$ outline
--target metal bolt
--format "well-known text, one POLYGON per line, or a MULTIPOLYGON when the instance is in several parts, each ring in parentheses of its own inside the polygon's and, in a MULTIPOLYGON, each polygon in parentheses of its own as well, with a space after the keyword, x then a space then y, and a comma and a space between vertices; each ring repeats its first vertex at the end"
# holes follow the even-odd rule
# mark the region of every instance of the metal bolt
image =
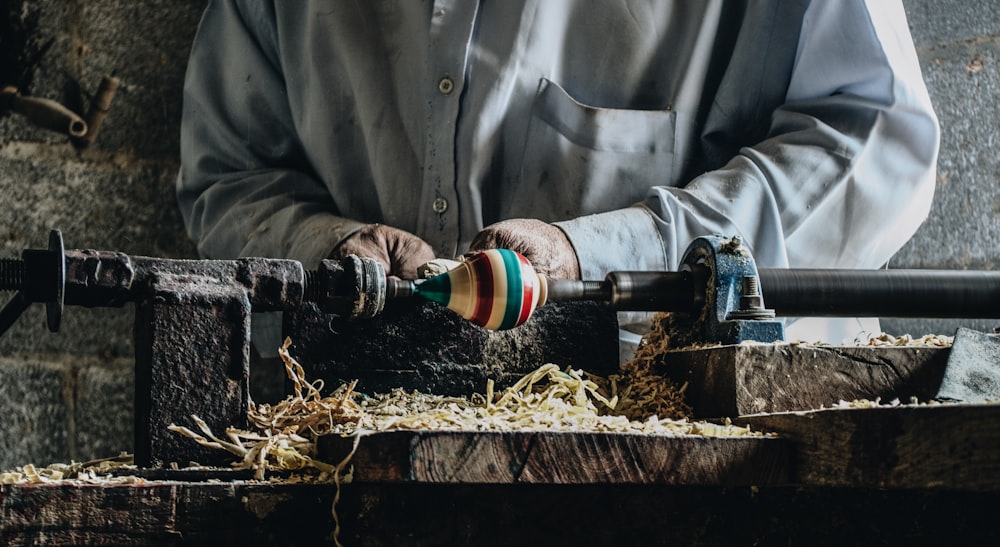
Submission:
POLYGON ((20 290, 22 286, 24 277, 24 264, 22 260, 16 259, 0 259, 0 290, 7 291, 13 291, 20 290))
POLYGON ((51 332, 58 332, 61 321, 66 274, 65 253, 62 236, 59 230, 50 231, 48 250, 24 249, 21 259, 0 259, 0 290, 19 292, 0 312, 0 336, 4 333, 32 302, 42 302, 46 304, 47 325, 51 332))
POLYGON ((739 304, 739 309, 729 313, 728 319, 769 319, 775 316, 774 310, 765 309, 762 295, 760 290, 757 276, 743 276, 741 279, 741 294, 739 304))
POLYGON ((740 300, 740 309, 744 311, 756 310, 760 310, 764 309, 763 300, 759 290, 759 286, 757 278, 753 276, 744 276, 741 281, 742 285, 742 294, 740 300))

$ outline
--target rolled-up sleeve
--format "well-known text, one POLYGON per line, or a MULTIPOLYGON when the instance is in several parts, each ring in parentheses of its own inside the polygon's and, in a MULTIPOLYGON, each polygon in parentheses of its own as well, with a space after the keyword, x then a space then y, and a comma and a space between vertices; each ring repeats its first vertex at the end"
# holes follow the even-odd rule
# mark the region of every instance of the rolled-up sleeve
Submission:
MULTIPOLYGON (((680 188, 655 186, 640 207, 649 214, 611 212, 560 223, 580 252, 581 270, 591 276, 614 269, 647 269, 661 259, 648 248, 661 245, 663 266, 675 269, 690 241, 707 234, 738 235, 748 244, 759 265, 770 267, 816 267, 873 268, 883 265, 915 232, 928 214, 934 190, 939 128, 922 78, 901 3, 882 0, 811 3, 805 13, 785 100, 770 116, 770 128, 763 140, 742 148, 722 167, 707 171, 680 188), (645 248, 641 253, 605 253, 584 243, 599 230, 610 240, 632 241, 623 248, 645 248)), ((761 56, 765 52, 745 52, 749 56, 761 56)))

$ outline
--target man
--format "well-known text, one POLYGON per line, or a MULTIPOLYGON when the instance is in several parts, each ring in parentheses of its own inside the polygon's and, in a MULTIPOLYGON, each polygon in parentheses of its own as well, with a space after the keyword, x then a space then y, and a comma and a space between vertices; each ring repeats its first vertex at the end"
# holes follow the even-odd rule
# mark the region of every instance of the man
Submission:
POLYGON ((706 234, 740 235, 762 267, 876 268, 886 263, 926 218, 933 192, 939 132, 898 0, 789 1, 570 1, 280 2, 210 1, 193 47, 186 81, 178 198, 189 232, 205 257, 272 256, 301 260, 308 268, 322 259, 352 253, 381 260, 390 274, 412 277, 417 266, 435 257, 455 257, 471 248, 504 247, 523 252, 538 270, 555 277, 600 279, 613 270, 674 270, 691 240, 706 234))

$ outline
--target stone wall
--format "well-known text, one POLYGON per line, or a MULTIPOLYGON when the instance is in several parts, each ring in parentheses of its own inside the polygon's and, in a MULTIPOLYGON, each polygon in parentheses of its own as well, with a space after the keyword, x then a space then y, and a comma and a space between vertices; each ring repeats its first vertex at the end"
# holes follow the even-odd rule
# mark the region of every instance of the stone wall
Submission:
MULTIPOLYGON (((115 75, 121 82, 95 143, 81 150, 74 147, 65 135, 37 128, 20 116, 0 117, 0 257, 18 258, 24 248, 46 248, 49 230, 61 229, 67 247, 116 250, 135 255, 192 258, 197 255, 183 228, 172 191, 178 164, 179 121, 183 76, 190 44, 206 2, 202 0, 6 0, 0 8, 0 85, 16 85, 23 95, 55 100, 80 113, 85 113, 103 75, 115 75)), ((133 365, 132 308, 112 309, 66 308, 59 333, 47 332, 43 306, 35 305, 0 340, 0 448, 0 468, 27 463, 38 464, 109 456, 132 450, 133 365)), ((0 293, 5 304, 12 293, 0 293)))
MULTIPOLYGON (((24 94, 56 100, 78 112, 84 112, 102 76, 112 73, 122 80, 110 112, 94 145, 78 151, 64 136, 34 127, 15 115, 0 119, 0 257, 18 257, 23 248, 45 248, 49 229, 62 229, 67 248, 94 248, 142 255, 181 258, 196 257, 174 204, 173 186, 178 164, 178 130, 184 66, 205 0, 7 0, 0 10, 0 85, 17 85, 24 94)), ((1000 260, 1000 156, 996 152, 1000 137, 1000 16, 997 1, 905 0, 910 24, 943 133, 936 202, 926 224, 893 261, 890 267, 996 269, 1000 260)), ((48 333, 44 326, 44 308, 35 305, 0 342, 0 469, 29 462, 38 464, 107 456, 131 450, 133 373, 132 358, 132 309, 66 308, 60 333, 48 333)), ((885 320, 885 329, 895 333, 951 333, 954 322, 885 320)), ((992 329, 992 322, 977 321, 972 326, 992 329)))

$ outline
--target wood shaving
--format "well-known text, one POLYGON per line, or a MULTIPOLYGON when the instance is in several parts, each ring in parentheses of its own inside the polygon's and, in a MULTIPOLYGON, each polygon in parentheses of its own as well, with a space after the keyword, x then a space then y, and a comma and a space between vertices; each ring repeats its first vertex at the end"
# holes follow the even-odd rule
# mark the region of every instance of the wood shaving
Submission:
MULTIPOLYGON (((720 436, 760 435, 745 428, 733 427, 727 420, 722 424, 689 421, 693 413, 683 399, 686 385, 680 386, 653 371, 655 360, 669 350, 669 314, 658 314, 632 359, 621 366, 621 373, 604 378, 568 368, 564 371, 554 364, 546 364, 499 393, 489 381, 485 394, 475 394, 470 398, 450 397, 394 390, 386 394, 365 395, 355 392, 356 382, 342 385, 326 396, 322 396, 323 381, 308 382, 300 364, 288 354, 289 339, 279 351, 293 385, 293 395, 276 405, 249 403, 250 430, 227 428, 224 439, 216 436, 200 418, 191 416, 196 430, 174 424, 169 428, 206 446, 228 451, 238 458, 233 468, 253 470, 256 478, 263 479, 268 471, 313 471, 284 480, 307 482, 350 481, 350 473, 343 474, 347 460, 337 465, 315 460, 317 437, 332 434, 348 436, 380 431, 402 430, 499 431, 523 430, 590 431, 720 436)), ((0 484, 87 483, 137 483, 145 480, 122 472, 133 466, 131 455, 123 454, 116 457, 79 463, 58 463, 40 468, 30 464, 0 473, 0 484)), ((880 333, 856 344, 869 346, 950 347, 954 341, 952 336, 928 335, 917 338, 880 333)), ((867 400, 841 401, 832 408, 875 408, 902 404, 897 400, 886 402, 867 400)), ((911 399, 910 404, 941 404, 934 401, 923 403, 911 399)))
POLYGON ((321 396, 322 381, 309 383, 300 364, 289 353, 290 339, 278 350, 293 385, 293 394, 276 405, 249 405, 250 431, 228 428, 223 439, 215 435, 200 418, 192 417, 198 431, 174 424, 169 428, 203 445, 228 451, 238 458, 233 468, 254 470, 256 478, 263 479, 267 471, 313 469, 320 472, 315 481, 337 480, 339 466, 315 460, 317 437, 330 434, 349 436, 396 430, 475 431, 577 431, 717 436, 761 435, 745 427, 689 421, 690 409, 683 402, 683 390, 650 370, 655 348, 647 348, 622 368, 622 374, 603 379, 568 367, 564 371, 554 364, 546 364, 520 379, 515 385, 498 392, 489 380, 485 394, 475 394, 469 398, 434 395, 396 389, 384 394, 365 395, 355 391, 355 382, 339 386, 329 396, 321 396))
POLYGON ((918 338, 913 338, 910 334, 905 334, 897 337, 886 333, 882 333, 878 335, 870 337, 865 345, 870 346, 904 346, 909 347, 913 346, 934 347, 951 347, 954 341, 954 337, 950 336, 929 334, 918 338))
POLYGON ((286 339, 279 352, 293 386, 293 395, 275 405, 249 405, 248 419, 255 432, 228 428, 225 440, 215 436, 203 421, 192 416, 201 434, 173 423, 169 428, 205 446, 226 450, 238 457, 234 469, 253 469, 256 479, 263 479, 267 471, 315 469, 320 473, 308 482, 334 482, 337 489, 331 511, 335 524, 332 539, 339 546, 340 524, 336 509, 342 483, 350 482, 350 475, 342 475, 363 436, 372 432, 398 430, 505 431, 582 431, 714 436, 764 436, 745 427, 689 421, 680 414, 689 410, 682 403, 683 392, 650 372, 649 362, 641 360, 624 370, 626 375, 604 379, 568 368, 564 371, 554 364, 546 364, 520 379, 515 385, 496 393, 492 380, 487 383, 485 394, 475 394, 469 398, 432 395, 398 389, 369 397, 354 390, 357 381, 337 387, 330 396, 321 397, 322 381, 309 383, 300 364, 287 352, 292 340, 286 339), (317 438, 331 433, 355 437, 352 451, 336 466, 315 459, 317 438), (642 415, 643 421, 631 418, 642 415))
POLYGON ((115 457, 92 460, 85 462, 55 463, 43 468, 38 468, 31 464, 25 465, 12 470, 0 472, 0 484, 7 485, 40 484, 127 484, 144 483, 144 479, 129 474, 121 474, 122 470, 134 469, 133 458, 131 454, 122 454, 115 457))
POLYGON ((354 401, 356 381, 339 387, 326 397, 321 396, 323 381, 307 382, 302 366, 289 355, 288 348, 292 341, 288 338, 278 352, 285 365, 286 373, 293 383, 293 395, 274 405, 249 403, 248 414, 249 430, 227 427, 224 440, 215 435, 203 420, 196 416, 191 417, 199 433, 187 427, 172 424, 167 428, 188 437, 204 446, 228 451, 239 459, 231 465, 236 469, 252 469, 256 479, 262 480, 267 471, 299 471, 309 469, 319 471, 318 481, 340 480, 333 476, 339 471, 337 466, 314 459, 317 438, 335 432, 343 432, 345 425, 355 426, 361 417, 360 406, 354 401))
POLYGON ((642 339, 632 358, 621 366, 621 374, 608 377, 609 388, 612 394, 620 398, 620 404, 617 409, 618 413, 632 420, 643 420, 650 416, 678 420, 685 420, 693 416, 693 410, 684 401, 684 393, 688 384, 679 386, 671 380, 653 370, 654 365, 670 348, 670 313, 661 313, 654 316, 650 330, 642 339))

